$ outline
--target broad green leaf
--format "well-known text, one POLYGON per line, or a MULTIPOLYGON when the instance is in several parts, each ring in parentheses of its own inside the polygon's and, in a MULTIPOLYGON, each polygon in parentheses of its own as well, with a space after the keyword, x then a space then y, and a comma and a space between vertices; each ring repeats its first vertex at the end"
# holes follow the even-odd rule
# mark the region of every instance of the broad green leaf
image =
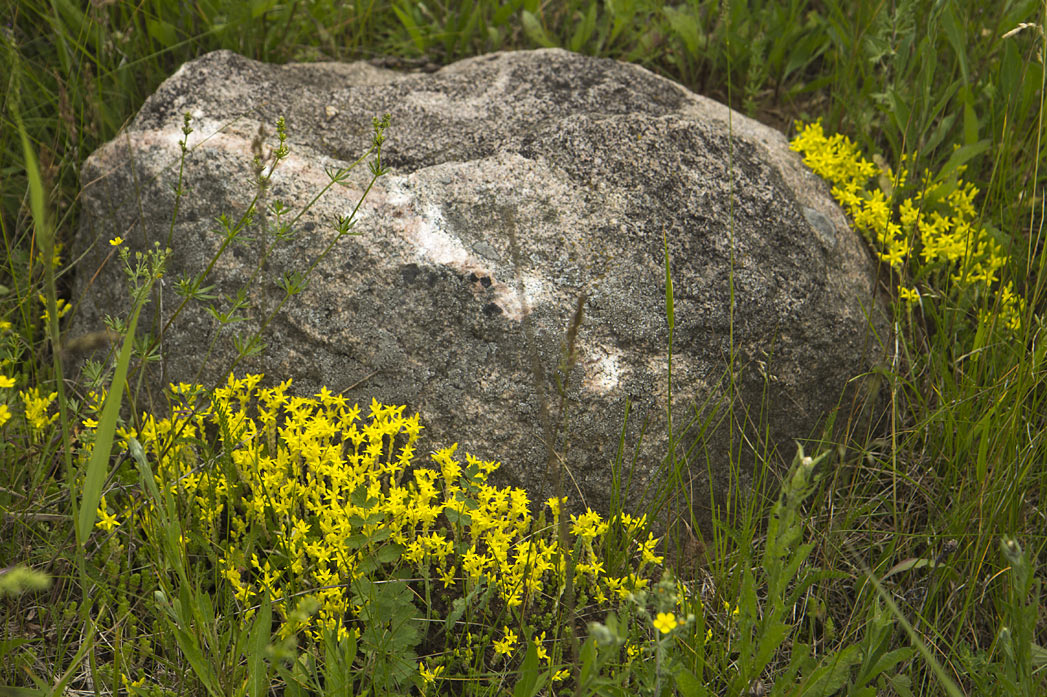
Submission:
POLYGON ((165 48, 173 47, 178 41, 177 29, 171 24, 163 20, 150 18, 145 20, 148 35, 165 48))
POLYGON ((579 22, 569 42, 569 47, 571 51, 580 52, 590 39, 596 26, 597 12, 597 4, 593 3, 581 22, 579 22))
POLYGON ((534 697, 542 686, 544 676, 539 676, 539 663, 535 644, 530 640, 519 674, 516 685, 513 691, 513 697, 534 697))
POLYGON ((828 656, 815 671, 810 680, 800 694, 804 697, 827 697, 834 694, 842 688, 849 680, 852 667, 861 663, 862 659, 862 651, 860 646, 852 645, 835 654, 828 656))
POLYGON ((107 476, 107 467, 109 461, 132 352, 137 324, 144 303, 140 302, 134 308, 117 362, 116 369, 105 402, 96 433, 96 437, 86 472, 78 524, 79 539, 82 544, 86 544, 96 518, 96 514, 101 495, 101 487, 107 476))
POLYGON ((524 9, 521 14, 521 22, 525 33, 530 40, 541 46, 547 48, 554 48, 558 46, 548 35, 535 15, 524 9))
POLYGON ((681 669, 675 673, 674 678, 677 689, 682 697, 703 697, 709 694, 708 690, 694 674, 685 669, 681 669))
POLYGON ((415 45, 416 49, 421 53, 425 53, 428 43, 420 29, 409 12, 402 9, 398 6, 394 5, 392 9, 410 36, 415 45))
POLYGON ((265 661, 265 649, 271 638, 272 609, 268 593, 262 593, 261 606, 254 620, 249 644, 248 655, 246 656, 248 672, 247 679, 248 693, 250 697, 264 697, 268 690, 269 676, 265 661))

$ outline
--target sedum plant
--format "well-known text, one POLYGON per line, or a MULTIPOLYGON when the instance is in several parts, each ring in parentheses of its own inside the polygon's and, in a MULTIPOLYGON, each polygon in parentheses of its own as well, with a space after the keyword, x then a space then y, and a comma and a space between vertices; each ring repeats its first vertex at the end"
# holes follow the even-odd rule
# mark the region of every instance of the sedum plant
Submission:
POLYGON ((921 302, 928 295, 965 300, 977 309, 980 324, 996 323, 1015 333, 1021 329, 1025 303, 1009 281, 1004 281, 1001 274, 1008 261, 1005 249, 980 223, 973 203, 979 189, 958 177, 963 171, 962 156, 948 163, 938 178, 924 170, 911 196, 904 193, 914 188, 904 160, 897 172, 866 160, 853 141, 841 134, 826 135, 819 121, 809 124, 796 123, 798 133, 789 146, 803 155, 804 163, 832 186, 831 192, 873 248, 881 262, 887 264, 898 279, 897 296, 907 307, 921 302), (993 298, 998 307, 993 311, 993 298))
MULTIPOLYGON (((372 402, 364 419, 359 408, 325 389, 311 398, 289 396, 290 379, 271 388, 259 388, 261 375, 249 375, 209 392, 186 384, 174 386, 171 416, 159 419, 144 413, 141 428, 118 431, 153 496, 137 496, 111 489, 97 509, 96 529, 121 536, 142 536, 146 547, 163 551, 174 580, 210 574, 239 622, 251 623, 259 610, 270 607, 279 625, 273 641, 317 647, 350 643, 379 682, 390 688, 413 682, 423 685, 473 662, 498 671, 535 645, 550 679, 567 677, 559 668, 557 600, 566 587, 568 569, 580 601, 604 605, 632 596, 648 585, 647 577, 663 560, 654 554, 657 538, 640 536, 647 522, 623 513, 619 522, 634 540, 632 572, 620 577, 605 572, 601 544, 610 523, 593 511, 570 516, 570 549, 558 543, 560 500, 546 501, 549 514, 533 518, 525 491, 492 486, 486 479, 499 465, 467 454, 464 463, 456 458, 456 444, 432 453, 428 464, 414 462, 421 428, 418 415, 404 416, 404 408, 372 402), (423 647, 434 656, 427 662, 417 657, 423 647)), ((87 450, 94 420, 84 421, 87 450)), ((130 484, 136 472, 122 473, 130 484)))

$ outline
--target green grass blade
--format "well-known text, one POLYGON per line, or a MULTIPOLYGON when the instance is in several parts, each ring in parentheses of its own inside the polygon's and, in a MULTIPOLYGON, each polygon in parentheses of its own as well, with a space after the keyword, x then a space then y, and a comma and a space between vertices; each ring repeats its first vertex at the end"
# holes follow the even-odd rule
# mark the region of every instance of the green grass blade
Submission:
POLYGON ((29 192, 30 208, 34 224, 36 243, 38 249, 45 260, 49 260, 53 250, 53 232, 47 221, 43 184, 36 156, 30 142, 24 126, 19 118, 18 127, 22 145, 27 178, 29 182, 29 192))
POLYGON ((77 525, 78 539, 82 545, 86 541, 96 520, 96 511, 101 495, 102 485, 107 475, 107 465, 109 461, 133 347, 137 323, 143 305, 140 301, 133 311, 121 349, 114 374, 98 426, 95 442, 87 468, 77 525))
POLYGON ((673 288, 670 267, 670 260, 665 231, 663 230, 663 242, 665 266, 665 297, 666 315, 670 331, 674 330, 674 313, 673 288))

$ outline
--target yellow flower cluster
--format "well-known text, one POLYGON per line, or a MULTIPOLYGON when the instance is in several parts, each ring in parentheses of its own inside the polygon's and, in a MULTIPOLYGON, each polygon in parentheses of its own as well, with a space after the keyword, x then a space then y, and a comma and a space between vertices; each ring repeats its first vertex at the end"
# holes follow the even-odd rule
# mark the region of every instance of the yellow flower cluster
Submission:
MULTIPOLYGON (((61 298, 56 298, 56 307, 59 319, 63 318, 72 309, 72 305, 67 301, 61 298)), ((45 308, 39 318, 46 323, 49 318, 49 313, 46 308, 47 304, 47 298, 39 293, 38 299, 45 308)))
MULTIPOLYGON (((482 582, 494 588, 501 601, 510 608, 566 587, 567 554, 575 554, 574 585, 598 601, 624 597, 645 587, 644 568, 662 563, 653 553, 655 537, 636 543, 636 571, 622 578, 606 574, 593 546, 609 525, 592 511, 572 517, 573 549, 561 550, 552 526, 538 531, 524 490, 491 486, 486 477, 500 465, 465 455, 465 464, 455 459, 456 445, 431 454, 429 465, 412 464, 420 429, 418 415, 404 416, 402 408, 371 401, 368 419, 361 419, 360 408, 325 389, 313 398, 287 396, 290 379, 273 388, 259 389, 260 375, 230 378, 211 395, 191 385, 176 386, 172 417, 160 420, 143 414, 140 439, 154 465, 158 485, 189 503, 194 539, 219 547, 219 572, 244 608, 251 607, 264 592, 284 616, 284 635, 305 631, 318 641, 325 629, 343 636, 360 609, 352 606, 351 581, 408 563, 421 575, 467 592, 482 582), (317 615, 294 622, 280 600, 305 591, 320 601, 317 615), (200 438, 216 432, 218 441, 213 459, 201 457, 200 438)), ((97 526, 108 530, 120 523, 102 502, 97 526)), ((506 655, 516 647, 516 637, 508 632, 495 649, 506 655)), ((623 524, 631 534, 643 528, 646 520, 623 516, 623 524)), ((139 520, 150 520, 149 508, 138 512, 139 520)), ((559 501, 549 504, 558 518, 559 501)))
MULTIPOLYGON (((977 216, 973 203, 978 191, 972 184, 957 180, 934 181, 929 172, 924 171, 919 189, 912 197, 902 200, 894 211, 890 192, 905 188, 910 174, 905 166, 896 174, 888 167, 881 168, 866 160, 853 142, 841 134, 826 136, 819 121, 805 126, 797 121, 798 134, 791 142, 790 148, 803 154, 804 162, 817 174, 831 183, 833 195, 872 245, 880 258, 902 277, 906 277, 906 265, 912 263, 919 277, 938 269, 946 270, 956 292, 968 289, 987 293, 999 281, 998 272, 1008 262, 1003 249, 976 220, 977 216), (883 184, 871 189, 869 184, 878 174, 883 184), (923 264, 913 263, 918 257, 923 264)), ((1013 332, 1020 329, 1025 303, 1008 282, 997 286, 998 321, 1013 332)), ((900 284, 898 290, 900 299, 908 304, 918 302, 922 296, 916 288, 900 284)), ((980 320, 989 321, 992 315, 983 312, 980 320)))
POLYGON ((56 412, 48 416, 51 405, 57 397, 57 392, 52 392, 46 396, 40 396, 39 388, 34 387, 27 390, 18 392, 24 403, 26 421, 37 433, 53 423, 60 415, 56 412))

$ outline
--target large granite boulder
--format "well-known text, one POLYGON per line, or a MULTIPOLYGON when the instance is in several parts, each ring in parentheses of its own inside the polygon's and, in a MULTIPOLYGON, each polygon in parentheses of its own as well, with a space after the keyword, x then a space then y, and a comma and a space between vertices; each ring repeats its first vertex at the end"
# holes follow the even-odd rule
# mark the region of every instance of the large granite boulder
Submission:
MULTIPOLYGON (((449 444, 503 464, 501 482, 525 486, 536 502, 554 494, 551 460, 563 464, 564 489, 573 504, 608 509, 616 459, 633 485, 621 494, 638 504, 644 490, 684 487, 705 523, 711 490, 721 496, 733 461, 751 464, 753 449, 790 461, 795 439, 809 437, 838 404, 850 408, 854 377, 868 371, 876 359, 875 264, 820 180, 806 170, 781 134, 634 65, 551 50, 487 55, 455 63, 431 74, 400 74, 363 63, 268 65, 218 51, 186 64, 150 97, 125 132, 90 156, 83 170, 83 215, 75 296, 82 300, 70 334, 98 331, 104 315, 128 307, 122 272, 115 261, 102 262, 117 234, 138 251, 171 238, 174 251, 157 308, 163 322, 178 304, 172 280, 204 269, 222 240, 217 216, 240 217, 256 193, 252 141, 266 128, 266 153, 274 146, 277 117, 285 118, 290 156, 276 168, 259 211, 278 201, 298 212, 330 181, 325 172, 348 165, 368 149, 375 115, 392 114, 382 161, 391 169, 368 194, 358 214, 358 236, 344 237, 314 269, 307 290, 279 311, 265 332, 266 349, 236 370, 265 373, 269 382, 293 377, 293 392, 313 395, 324 385, 364 405, 373 397, 421 413, 427 450, 449 444), (663 234, 671 261, 675 307, 671 377, 678 481, 668 474, 666 427, 668 345, 663 234), (189 112, 193 128, 183 174, 186 189, 172 228, 184 114, 189 112), (567 376, 564 355, 573 340, 575 363, 567 376), (581 322, 567 339, 580 302, 581 322), (627 401, 630 413, 619 453, 627 401)), ((250 228, 254 240, 231 248, 213 268, 215 290, 228 296, 244 285, 257 310, 235 332, 248 334, 283 295, 276 282, 287 272, 306 269, 335 235, 335 220, 353 210, 371 175, 361 166, 344 185, 335 186, 293 224, 294 241, 277 245, 257 276, 262 245, 277 223, 259 213, 250 228)), ((193 304, 169 327, 162 346, 166 361, 150 367, 147 386, 201 377, 210 384, 222 380, 235 354, 228 329, 203 361, 215 335, 213 319, 193 304)))

